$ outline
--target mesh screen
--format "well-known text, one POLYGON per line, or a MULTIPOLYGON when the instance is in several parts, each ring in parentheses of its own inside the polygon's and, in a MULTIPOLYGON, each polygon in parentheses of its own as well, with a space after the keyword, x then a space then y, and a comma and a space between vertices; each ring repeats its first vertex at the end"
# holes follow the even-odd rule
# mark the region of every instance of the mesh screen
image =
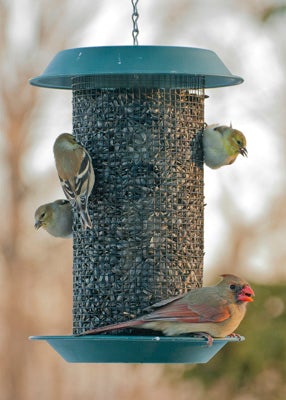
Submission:
POLYGON ((203 158, 200 132, 204 121, 204 94, 203 85, 199 78, 193 81, 191 91, 179 89, 92 89, 92 77, 80 77, 73 80, 73 134, 88 150, 92 158, 96 179, 94 189, 89 201, 89 211, 93 224, 92 230, 82 231, 78 215, 75 210, 73 253, 73 334, 99 326, 121 321, 140 315, 145 308, 158 301, 184 292, 192 287, 202 286, 203 260, 203 214, 204 208, 203 185, 203 158))

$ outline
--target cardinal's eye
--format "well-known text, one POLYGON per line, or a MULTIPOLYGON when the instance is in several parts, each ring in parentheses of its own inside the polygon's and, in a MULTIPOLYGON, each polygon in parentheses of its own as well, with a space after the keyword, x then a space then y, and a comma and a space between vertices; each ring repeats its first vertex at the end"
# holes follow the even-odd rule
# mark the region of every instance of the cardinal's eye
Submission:
POLYGON ((231 290, 235 290, 236 286, 233 284, 231 284, 230 287, 231 290))

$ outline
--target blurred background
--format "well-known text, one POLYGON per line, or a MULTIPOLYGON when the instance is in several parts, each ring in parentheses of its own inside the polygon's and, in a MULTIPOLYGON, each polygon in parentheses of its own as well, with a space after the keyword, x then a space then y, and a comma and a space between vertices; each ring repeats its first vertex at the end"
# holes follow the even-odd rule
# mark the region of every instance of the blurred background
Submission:
POLYGON ((249 307, 247 316, 238 331, 248 339, 240 344, 229 344, 207 365, 124 365, 68 364, 44 342, 29 342, 29 335, 62 335, 71 333, 72 319, 72 241, 53 238, 43 231, 34 231, 34 210, 41 204, 63 197, 54 166, 52 147, 58 134, 72 129, 71 92, 29 86, 28 79, 40 74, 58 51, 71 47, 132 44, 132 6, 129 0, 60 0, 0 0, 0 68, 1 72, 0 99, 0 170, 2 187, 0 216, 1 220, 0 241, 0 398, 4 400, 92 399, 183 400, 188 399, 281 400, 286 398, 286 293, 285 289, 286 275, 286 175, 286 134, 285 129, 286 81, 285 77, 286 55, 286 1, 279 0, 139 0, 139 44, 201 47, 215 51, 232 73, 243 77, 245 82, 239 86, 208 90, 205 114, 207 123, 231 124, 246 134, 249 155, 247 159, 239 157, 235 164, 217 171, 205 170, 205 249, 204 284, 216 283, 218 273, 232 272, 249 279, 256 293, 256 301, 249 307))

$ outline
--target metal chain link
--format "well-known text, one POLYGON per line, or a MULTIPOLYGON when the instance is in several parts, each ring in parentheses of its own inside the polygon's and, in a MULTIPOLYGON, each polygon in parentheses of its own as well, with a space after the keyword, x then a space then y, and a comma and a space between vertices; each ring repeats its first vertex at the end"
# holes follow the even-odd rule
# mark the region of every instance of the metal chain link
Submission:
POLYGON ((132 16, 133 26, 132 34, 133 38, 133 45, 138 45, 138 36, 139 32, 138 25, 137 20, 138 22, 139 14, 137 9, 137 5, 139 1, 140 0, 131 0, 133 7, 133 12, 132 16))

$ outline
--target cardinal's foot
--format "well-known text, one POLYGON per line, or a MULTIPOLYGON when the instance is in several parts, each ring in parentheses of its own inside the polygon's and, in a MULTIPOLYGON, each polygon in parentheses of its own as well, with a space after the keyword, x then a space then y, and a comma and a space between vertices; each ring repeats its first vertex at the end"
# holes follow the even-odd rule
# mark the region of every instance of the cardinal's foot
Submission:
POLYGON ((212 346, 213 342, 213 337, 207 333, 202 332, 198 332, 196 333, 192 333, 192 337, 193 336, 201 338, 205 338, 207 341, 207 346, 212 346))
POLYGON ((239 341, 243 340, 242 339, 241 335, 234 333, 232 333, 226 337, 235 338, 239 341))

